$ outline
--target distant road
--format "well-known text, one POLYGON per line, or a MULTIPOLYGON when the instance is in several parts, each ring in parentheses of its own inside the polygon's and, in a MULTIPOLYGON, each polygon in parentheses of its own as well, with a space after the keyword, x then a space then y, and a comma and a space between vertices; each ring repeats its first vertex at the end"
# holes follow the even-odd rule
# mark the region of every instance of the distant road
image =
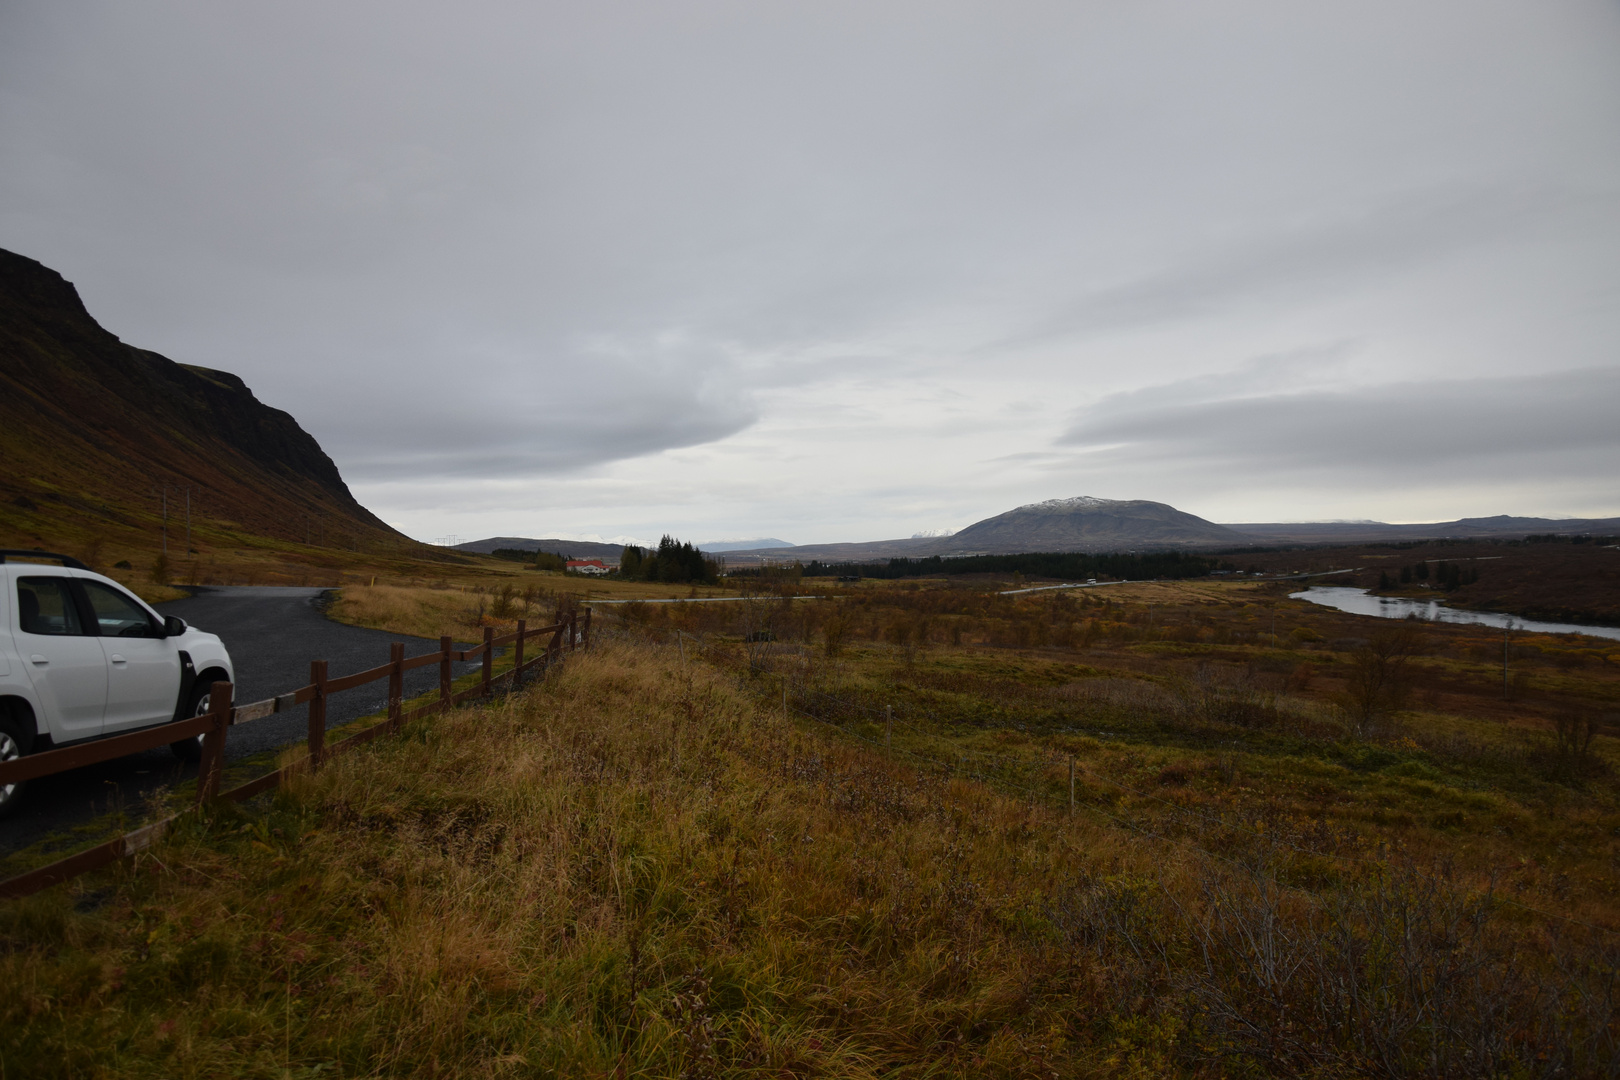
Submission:
MULTIPOLYGON (((391 641, 405 641, 407 657, 436 651, 438 642, 340 624, 325 617, 318 605, 324 589, 303 587, 207 587, 190 598, 157 606, 162 615, 177 615, 198 628, 221 636, 236 666, 236 702, 257 701, 307 684, 311 659, 326 659, 333 677, 385 664, 391 641)), ((0 822, 0 853, 24 847, 57 830, 79 824, 120 805, 131 809, 135 818, 146 795, 160 786, 171 786, 195 775, 195 766, 179 762, 167 747, 32 781, 24 801, 13 816, 0 822)), ((233 760, 302 740, 307 734, 306 706, 230 729, 226 759, 233 760)), ((328 709, 328 727, 344 723, 387 706, 385 680, 332 697, 328 709)), ((437 667, 428 666, 406 674, 406 696, 427 692, 437 685, 437 667)), ((478 668, 477 663, 456 664, 457 675, 478 668)))

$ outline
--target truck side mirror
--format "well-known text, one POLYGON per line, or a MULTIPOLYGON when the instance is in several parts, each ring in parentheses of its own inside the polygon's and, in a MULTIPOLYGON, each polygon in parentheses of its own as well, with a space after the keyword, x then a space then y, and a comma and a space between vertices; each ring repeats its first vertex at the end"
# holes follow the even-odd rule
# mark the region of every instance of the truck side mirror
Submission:
POLYGON ((184 620, 176 616, 170 615, 164 618, 164 637, 180 636, 187 631, 188 625, 184 620))

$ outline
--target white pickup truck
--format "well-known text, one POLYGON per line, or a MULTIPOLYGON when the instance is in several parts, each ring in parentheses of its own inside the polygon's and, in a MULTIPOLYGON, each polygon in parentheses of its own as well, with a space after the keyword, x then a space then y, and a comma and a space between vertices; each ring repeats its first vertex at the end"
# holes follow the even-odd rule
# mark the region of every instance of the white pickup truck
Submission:
MULTIPOLYGON (((34 551, 0 550, 0 760, 167 723, 207 711, 213 681, 234 681, 233 665, 220 638, 192 628, 176 616, 162 617, 114 581, 93 572, 72 557, 34 551)), ((23 784, 0 785, 0 817, 12 810, 20 800, 23 784)), ((197 739, 172 743, 173 751, 184 760, 198 757, 197 739)))

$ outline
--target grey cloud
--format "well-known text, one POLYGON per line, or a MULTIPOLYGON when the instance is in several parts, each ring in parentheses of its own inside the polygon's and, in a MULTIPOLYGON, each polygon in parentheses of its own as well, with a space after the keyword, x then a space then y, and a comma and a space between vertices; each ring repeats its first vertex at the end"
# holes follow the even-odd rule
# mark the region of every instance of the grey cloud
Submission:
MULTIPOLYGON (((1064 460, 1122 461, 1097 440, 1133 447, 1164 469, 1238 460, 1264 480, 1267 454, 1323 430, 1346 460, 1382 461, 1382 445, 1358 450, 1350 431, 1449 424, 1448 406, 1509 423, 1496 397, 1450 383, 1398 393, 1363 389, 1369 371, 1409 370, 1417 380, 1613 362, 1620 271, 1620 10, 1611 1, 1377 0, 1334 6, 1267 0, 1079 2, 630 0, 618 4, 291 0, 256 7, 175 0, 0 3, 0 243, 61 269, 113 333, 182 361, 232 370, 317 436, 349 477, 404 503, 410 477, 452 511, 528 478, 566 489, 570 472, 608 506, 627 478, 707 519, 703 535, 769 535, 808 498, 846 521, 887 520, 895 504, 992 505, 1014 484, 1029 502, 1064 460), (1049 447, 1066 402, 1136 385, 1081 419, 1079 442, 1049 447), (1213 373, 1283 340, 1328 343, 1213 373), (706 445, 707 476, 664 451, 706 445), (1401 396, 1455 398, 1419 418, 1401 396), (998 459, 1007 465, 965 478, 961 461, 998 459), (848 495, 876 471, 889 487, 848 495)), ((1390 436, 1430 456, 1463 445, 1501 457, 1463 432, 1390 436)), ((1327 470, 1306 447, 1288 461, 1327 470)))
POLYGON ((751 412, 699 411, 672 396, 639 411, 620 406, 583 415, 551 414, 538 409, 527 422, 506 415, 483 423, 475 416, 461 416, 444 422, 416 419, 410 431, 400 428, 341 433, 329 440, 332 451, 346 462, 345 475, 358 483, 428 477, 496 480, 573 471, 718 440, 742 431, 757 419, 751 412))
POLYGON ((600 355, 577 349, 563 361, 541 365, 487 362, 466 364, 464 373, 435 395, 432 409, 420 409, 405 422, 383 410, 314 410, 311 422, 346 464, 346 474, 361 483, 415 477, 502 479, 569 472, 721 439, 744 430, 759 418, 750 396, 719 376, 730 368, 684 356, 659 360, 656 346, 644 346, 629 357, 600 355))
POLYGON ((1611 231, 1620 205, 1620 191, 1485 189, 1471 184, 1416 192, 1353 212, 1272 223, 1206 251, 1189 254, 1184 261, 1121 283, 1089 290, 1016 337, 981 347, 980 351, 1005 349, 1048 339, 1164 324, 1245 309, 1281 309, 1305 300, 1395 278, 1419 266, 1454 258, 1525 234, 1538 226, 1585 223, 1598 230, 1611 231))
POLYGON ((1520 377, 1397 383, 1370 387, 1220 398, 1141 406, 1126 398, 1107 399, 1087 410, 1059 440, 1061 446, 1101 452, 1104 457, 1147 467, 1182 461, 1189 469, 1242 468, 1261 474, 1314 474, 1326 482, 1342 475, 1380 473, 1401 484, 1414 472, 1478 480, 1499 476, 1613 476, 1620 471, 1620 425, 1615 422, 1615 402, 1620 400, 1620 369, 1589 369, 1520 377))

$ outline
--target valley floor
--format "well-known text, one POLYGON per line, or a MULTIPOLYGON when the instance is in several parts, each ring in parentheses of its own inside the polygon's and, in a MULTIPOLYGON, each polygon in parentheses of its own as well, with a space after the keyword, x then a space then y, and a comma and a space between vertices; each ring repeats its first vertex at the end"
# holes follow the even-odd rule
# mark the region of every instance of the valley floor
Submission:
MULTIPOLYGON (((6 980, 0 1059, 6 1076, 700 1076, 1591 1075, 1620 1069, 1614 1017, 1615 935, 1616 816, 1606 734, 1563 765, 1532 707, 1469 711, 1472 670, 1454 640, 1427 646, 1417 706, 1350 730, 1331 704, 1360 646, 1328 638, 1334 614, 1288 610, 1270 647, 1264 594, 1219 595, 1180 594, 1187 621, 1147 627, 1124 602, 1077 614, 1060 601, 883 589, 846 601, 647 607, 524 695, 431 719, 339 759, 257 807, 220 810, 121 871, 0 906, 0 976, 6 980), (770 621, 751 643, 721 619, 770 621)), ((1563 703, 1613 694, 1603 658, 1537 671, 1563 703)))

